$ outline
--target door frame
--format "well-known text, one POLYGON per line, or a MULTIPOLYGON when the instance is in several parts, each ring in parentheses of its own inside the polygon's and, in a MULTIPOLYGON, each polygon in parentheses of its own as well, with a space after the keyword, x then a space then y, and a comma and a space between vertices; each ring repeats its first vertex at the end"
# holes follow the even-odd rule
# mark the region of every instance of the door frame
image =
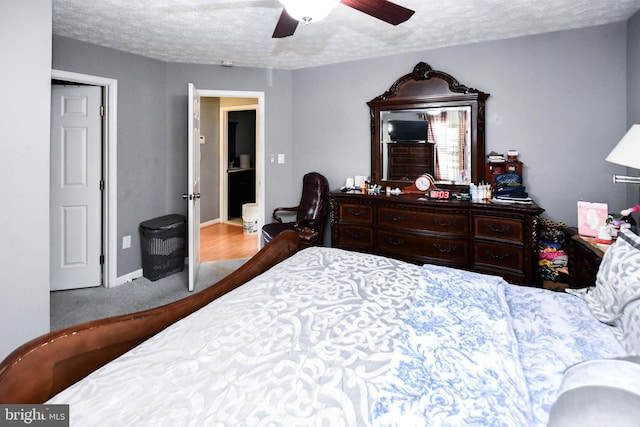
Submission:
MULTIPOLYGON (((265 204, 265 190, 264 186, 265 178, 264 174, 266 169, 265 158, 265 93, 253 91, 215 90, 198 89, 201 98, 252 98, 257 99, 256 119, 256 160, 255 164, 256 172, 256 188, 258 208, 258 229, 260 229, 265 222, 264 208, 265 204)), ((226 176, 226 163, 222 157, 220 159, 220 184, 222 187, 223 179, 226 184, 226 177, 223 177, 223 171, 226 176)), ((220 213, 219 216, 221 221, 223 214, 222 200, 219 204, 220 213)), ((258 248, 260 248, 263 239, 258 239, 258 248)), ((226 141, 219 140, 220 146, 226 144, 226 141)), ((221 131, 224 125, 221 121, 219 125, 221 131)), ((252 109, 244 105, 242 109, 252 109)), ((224 205, 226 210, 227 203, 225 200, 224 205)), ((220 191, 220 196, 222 199, 222 191, 220 191)), ((250 104, 254 107, 256 104, 250 104)))
POLYGON ((103 87, 105 110, 103 120, 103 150, 102 157, 103 177, 105 185, 102 197, 103 232, 102 249, 105 256, 102 283, 104 287, 113 287, 118 285, 117 280, 117 144, 117 80, 103 77, 52 69, 50 78, 99 86, 103 87))
MULTIPOLYGON (((258 128, 259 130, 258 117, 259 105, 255 103, 222 107, 219 108, 219 142, 219 171, 220 175, 219 182, 220 186, 219 191, 220 221, 225 222, 229 220, 228 211, 228 202, 229 198, 228 185, 228 174, 226 173, 228 166, 227 162, 228 154, 228 113, 232 111, 247 111, 252 110, 256 112, 256 139, 255 143, 256 149, 256 193, 258 192, 258 170, 257 166, 258 162, 258 128)), ((256 194, 256 200, 259 207, 260 205, 256 194)))

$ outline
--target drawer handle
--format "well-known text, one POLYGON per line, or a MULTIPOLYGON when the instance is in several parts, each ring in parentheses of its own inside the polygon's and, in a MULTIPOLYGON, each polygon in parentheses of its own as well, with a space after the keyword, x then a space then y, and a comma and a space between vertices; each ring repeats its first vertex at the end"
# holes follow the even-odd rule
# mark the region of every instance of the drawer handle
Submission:
POLYGON ((503 260, 509 258, 510 254, 506 252, 503 253, 499 255, 492 253, 494 252, 490 250, 486 250, 485 253, 492 258, 498 260, 503 260))
POLYGON ((434 222, 441 227, 450 227, 456 224, 457 221, 453 219, 448 219, 450 220, 445 221, 439 218, 434 218, 434 222))
POLYGON ((361 208, 356 210, 357 209, 352 208, 348 208, 347 210, 349 214, 353 215, 354 216, 361 216, 365 214, 365 210, 361 208))
POLYGON ((455 245, 450 245, 446 248, 443 248, 440 244, 436 243, 433 244, 433 245, 436 249, 442 253, 444 253, 448 254, 452 253, 456 250, 457 246, 455 245))
POLYGON ((357 239, 364 237, 364 232, 360 230, 355 230, 349 229, 345 232, 351 237, 357 239))
POLYGON ((392 239, 391 237, 385 236, 385 240, 388 241, 386 242, 393 246, 399 246, 404 245, 405 241, 405 240, 401 238, 397 239, 392 239))
POLYGON ((509 231, 511 227, 507 224, 503 224, 498 227, 495 226, 491 223, 489 223, 485 226, 491 231, 497 233, 502 233, 507 232, 509 231))
POLYGON ((405 219, 405 216, 402 214, 397 215, 399 216, 395 216, 388 212, 385 212, 385 214, 386 218, 390 220, 390 221, 397 222, 401 221, 405 219))

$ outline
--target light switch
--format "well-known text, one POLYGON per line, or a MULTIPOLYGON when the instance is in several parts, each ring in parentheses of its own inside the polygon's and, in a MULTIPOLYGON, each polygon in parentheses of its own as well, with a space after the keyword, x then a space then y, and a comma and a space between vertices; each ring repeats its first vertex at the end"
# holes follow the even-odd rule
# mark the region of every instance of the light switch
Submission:
POLYGON ((278 154, 278 164, 284 164, 285 162, 285 154, 278 154))

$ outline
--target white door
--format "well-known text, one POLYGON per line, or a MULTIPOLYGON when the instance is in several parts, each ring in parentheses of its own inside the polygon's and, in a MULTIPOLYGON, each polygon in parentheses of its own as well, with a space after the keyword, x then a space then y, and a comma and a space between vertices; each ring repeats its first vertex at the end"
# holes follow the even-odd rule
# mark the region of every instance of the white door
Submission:
POLYGON ((51 110, 51 126, 50 213, 50 290, 57 290, 101 286, 102 282, 101 260, 102 234, 102 207, 101 198, 102 162, 102 120, 100 112, 102 101, 102 88, 95 86, 72 86, 52 85, 51 110))
POLYGON ((195 86, 189 82, 188 92, 188 193, 183 196, 188 200, 188 233, 189 275, 188 290, 193 291, 196 283, 200 262, 200 96, 195 86))

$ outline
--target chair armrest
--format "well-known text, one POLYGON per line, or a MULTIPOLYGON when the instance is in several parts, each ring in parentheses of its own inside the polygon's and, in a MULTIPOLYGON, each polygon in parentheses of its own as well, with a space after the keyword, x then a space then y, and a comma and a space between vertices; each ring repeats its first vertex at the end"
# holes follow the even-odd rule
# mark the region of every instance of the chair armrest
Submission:
POLYGON ((298 210, 298 206, 294 206, 296 207, 279 207, 275 209, 274 210, 272 214, 273 219, 281 224, 283 219, 278 216, 278 212, 295 212, 298 210))

